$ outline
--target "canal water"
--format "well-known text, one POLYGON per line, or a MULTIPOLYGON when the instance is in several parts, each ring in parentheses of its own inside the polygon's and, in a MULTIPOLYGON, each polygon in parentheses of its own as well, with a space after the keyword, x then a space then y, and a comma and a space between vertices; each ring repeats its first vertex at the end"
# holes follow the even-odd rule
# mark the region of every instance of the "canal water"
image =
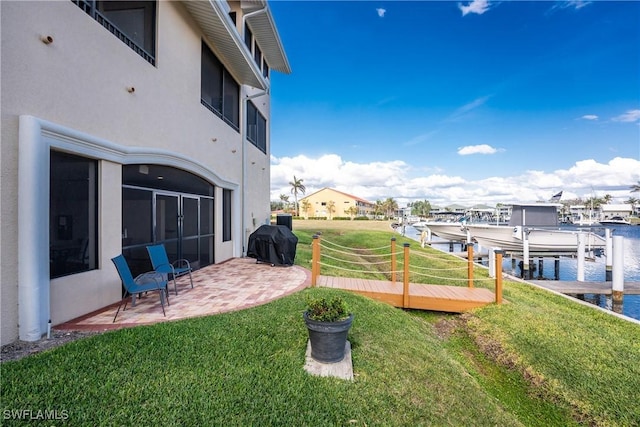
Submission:
MULTIPOLYGON (((612 231, 612 236, 623 236, 624 266, 624 282, 640 282, 640 226, 624 225, 608 226, 612 231)), ((585 261, 585 281, 605 281, 606 269, 606 256, 597 257, 592 261, 585 261)), ((626 316, 640 320, 640 295, 624 295, 621 313, 626 316)), ((575 281, 577 277, 577 260, 563 257, 560 260, 559 280, 575 281)), ((584 300, 610 310, 612 309, 611 295, 585 294, 584 300)), ((544 260, 542 279, 555 280, 554 261, 551 257, 544 260)), ((420 242, 420 232, 412 227, 408 226, 405 229, 405 236, 420 242)), ((511 259, 506 258, 503 264, 503 271, 517 276, 521 273, 518 267, 514 273, 512 269, 511 259)), ((433 244, 433 247, 445 251, 449 250, 449 244, 433 244)), ((593 230, 604 236, 603 228, 593 228, 593 230)), ((541 280, 537 271, 533 273, 535 280, 541 280)), ((563 227, 571 230, 572 226, 563 226, 563 227)), ((461 247, 456 244, 456 251, 461 247)), ((617 306, 616 311, 620 312, 617 306)))

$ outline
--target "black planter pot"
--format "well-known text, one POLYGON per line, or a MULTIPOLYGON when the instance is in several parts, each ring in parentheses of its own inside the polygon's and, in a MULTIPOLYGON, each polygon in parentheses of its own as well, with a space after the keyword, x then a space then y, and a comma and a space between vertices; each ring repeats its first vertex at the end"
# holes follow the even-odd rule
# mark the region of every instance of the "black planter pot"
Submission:
POLYGON ((325 322, 313 320, 308 317, 308 313, 304 312, 303 316, 309 332, 309 337, 311 344, 311 357, 315 360, 322 363, 336 363, 342 361, 345 355, 345 349, 348 332, 351 326, 354 316, 353 314, 343 321, 333 322, 325 322))

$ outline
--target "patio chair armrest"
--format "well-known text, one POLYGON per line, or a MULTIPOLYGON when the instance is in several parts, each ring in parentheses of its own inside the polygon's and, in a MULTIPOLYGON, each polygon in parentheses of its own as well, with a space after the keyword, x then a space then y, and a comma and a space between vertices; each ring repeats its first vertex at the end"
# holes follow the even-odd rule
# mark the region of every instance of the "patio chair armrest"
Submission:
POLYGON ((166 264, 160 264, 155 267, 155 271, 153 272, 160 273, 170 273, 175 274, 175 268, 173 264, 169 263, 164 263, 166 264))
POLYGON ((174 261, 173 265, 179 267, 183 266, 181 265, 187 265, 185 266, 189 269, 191 269, 189 261, 186 259, 181 259, 174 261))
POLYGON ((156 287, 159 289, 166 286, 166 281, 161 273, 154 271, 146 272, 139 275, 134 279, 135 284, 140 286, 155 283, 156 287))

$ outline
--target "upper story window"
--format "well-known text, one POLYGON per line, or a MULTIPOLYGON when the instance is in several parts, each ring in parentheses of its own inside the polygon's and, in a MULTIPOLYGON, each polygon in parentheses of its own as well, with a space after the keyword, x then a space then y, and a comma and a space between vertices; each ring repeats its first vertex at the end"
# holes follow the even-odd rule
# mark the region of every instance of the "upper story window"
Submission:
POLYGON ((258 67, 262 72, 262 74, 265 78, 269 78, 269 67, 263 55, 261 50, 256 42, 255 42, 253 34, 247 25, 245 23, 244 34, 244 38, 245 44, 254 58, 254 60, 258 67))
POLYGON ((239 111, 240 107, 239 90, 239 85, 233 78, 218 59, 203 41, 202 46, 201 75, 201 103, 221 118, 235 129, 239 131, 239 111))
POLYGON ((247 107, 247 139, 254 145, 266 154, 266 120, 251 101, 249 101, 247 107))
POLYGON ((253 42, 253 35, 251 31, 247 25, 245 23, 245 36, 244 38, 245 44, 248 48, 250 52, 252 52, 253 42))
POLYGON ((150 63, 155 66, 156 22, 156 1, 110 1, 88 0, 71 0, 77 5, 137 53, 150 63))

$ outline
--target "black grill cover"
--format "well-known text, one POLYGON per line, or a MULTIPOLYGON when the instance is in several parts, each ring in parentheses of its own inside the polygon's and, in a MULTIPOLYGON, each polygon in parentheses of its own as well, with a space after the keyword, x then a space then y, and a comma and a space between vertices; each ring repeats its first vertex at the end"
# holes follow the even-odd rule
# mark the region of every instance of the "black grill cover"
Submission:
POLYGON ((273 265, 293 265, 295 257, 298 239, 287 226, 281 225, 262 225, 249 236, 247 256, 256 258, 258 262, 262 262, 269 263, 273 265))

